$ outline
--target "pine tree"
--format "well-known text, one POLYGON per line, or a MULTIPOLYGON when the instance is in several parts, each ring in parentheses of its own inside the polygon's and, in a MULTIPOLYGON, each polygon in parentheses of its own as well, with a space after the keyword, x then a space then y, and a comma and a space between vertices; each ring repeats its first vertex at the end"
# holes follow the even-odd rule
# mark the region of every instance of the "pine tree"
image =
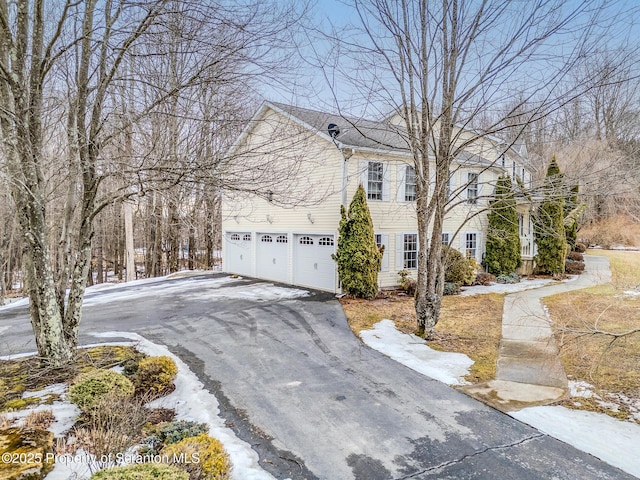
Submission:
POLYGON ((353 198, 347 213, 342 205, 337 251, 333 258, 337 263, 339 277, 345 293, 358 297, 367 298, 372 298, 378 293, 378 272, 380 268, 383 250, 378 248, 375 241, 373 226, 364 189, 360 184, 353 198))
POLYGON ((506 275, 514 272, 521 264, 521 247, 518 226, 518 216, 510 176, 499 177, 495 189, 494 199, 491 203, 491 207, 488 217, 488 230, 486 246, 485 264, 488 272, 497 275, 506 275))
POLYGON ((545 182, 544 199, 538 208, 534 217, 534 230, 538 251, 536 258, 536 267, 539 272, 556 276, 563 274, 567 247, 564 224, 564 196, 562 191, 563 183, 563 178, 554 156, 548 168, 545 182))

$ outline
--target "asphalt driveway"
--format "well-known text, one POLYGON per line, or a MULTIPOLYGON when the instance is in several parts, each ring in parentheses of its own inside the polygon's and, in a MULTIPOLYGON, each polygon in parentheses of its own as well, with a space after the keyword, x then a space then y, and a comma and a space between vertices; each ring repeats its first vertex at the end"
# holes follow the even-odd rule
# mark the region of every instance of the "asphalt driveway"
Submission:
MULTIPOLYGON (((84 343, 96 342, 89 332, 132 331, 165 345, 185 360, 221 402, 222 414, 232 428, 260 454, 262 466, 278 478, 344 480, 351 479, 508 479, 617 479, 634 478, 621 471, 521 423, 445 385, 418 374, 362 344, 350 331, 340 305, 329 295, 314 291, 302 298, 285 288, 249 279, 229 280, 220 275, 202 275, 91 293, 87 298, 80 340, 84 343)), ((0 353, 34 350, 25 307, 0 310, 0 353)))

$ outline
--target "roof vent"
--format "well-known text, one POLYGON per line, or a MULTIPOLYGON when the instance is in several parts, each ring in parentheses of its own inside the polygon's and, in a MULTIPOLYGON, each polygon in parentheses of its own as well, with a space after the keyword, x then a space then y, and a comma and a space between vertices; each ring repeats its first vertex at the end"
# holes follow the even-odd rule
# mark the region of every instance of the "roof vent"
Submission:
POLYGON ((339 129, 338 125, 334 124, 335 123, 330 123, 328 126, 328 132, 331 137, 335 139, 340 133, 340 129, 339 129))

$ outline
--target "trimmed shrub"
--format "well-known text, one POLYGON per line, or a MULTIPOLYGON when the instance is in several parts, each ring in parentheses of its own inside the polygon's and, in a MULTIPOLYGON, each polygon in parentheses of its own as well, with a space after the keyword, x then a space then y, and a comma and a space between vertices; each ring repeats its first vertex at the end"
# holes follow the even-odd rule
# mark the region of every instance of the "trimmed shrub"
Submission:
POLYGON ((170 357, 164 356, 146 357, 140 361, 134 378, 134 382, 136 393, 147 394, 152 397, 158 397, 169 391, 174 387, 173 383, 178 371, 176 364, 170 357))
POLYGON ((491 202, 490 211, 488 215, 488 230, 486 244, 485 264, 488 272, 497 275, 513 273, 521 265, 521 246, 518 225, 518 215, 510 177, 505 177, 499 177, 495 189, 494 198, 491 202))
POLYGON ((536 270, 541 273, 555 276, 563 273, 567 246, 565 232, 563 208, 564 210, 563 178, 554 156, 548 168, 545 182, 544 199, 534 215, 534 229, 535 237, 538 248, 538 252, 535 258, 536 270))
MULTIPOLYGON (((474 266, 462 253, 457 250, 447 246, 442 246, 442 255, 443 265, 445 269, 445 282, 451 282, 456 283, 459 285, 472 285, 476 275, 474 266)), ((473 264, 477 264, 473 258, 473 264)))
POLYGON ((572 259, 567 259, 565 263, 565 273, 574 275, 581 274, 584 270, 585 266, 584 262, 571 260, 572 259))
POLYGON ((229 473, 231 469, 231 463, 228 455, 224 449, 222 443, 206 434, 202 434, 197 436, 186 438, 177 443, 166 446, 162 451, 163 457, 168 456, 172 464, 189 473, 189 480, 225 480, 229 478, 229 473))
POLYGON ((474 284, 476 285, 489 286, 492 282, 496 282, 496 278, 493 274, 484 272, 479 272, 476 276, 474 284))
POLYGON ((579 253, 583 253, 586 252, 587 248, 587 246, 583 243, 577 242, 573 250, 579 253))
POLYGON ((512 284, 519 283, 521 279, 519 275, 516 273, 512 273, 508 275, 500 275, 496 277, 496 279, 497 283, 506 284, 512 284))
POLYGON ((577 261, 582 262, 584 261, 584 256, 581 252, 572 251, 567 254, 567 260, 577 261))
POLYGON ((80 375, 74 380, 72 385, 69 389, 69 399, 78 406, 81 410, 88 410, 98 403, 104 396, 127 397, 133 395, 135 388, 131 381, 123 375, 111 370, 95 369, 80 375))
POLYGON ((347 213, 342 205, 337 252, 331 256, 336 261, 339 276, 344 292, 357 297, 370 299, 375 297, 378 292, 378 274, 384 249, 376 246, 373 227, 364 189, 361 184, 357 190, 350 205, 347 213))
POLYGON ((459 294, 461 290, 459 284, 452 282, 445 282, 444 284, 443 295, 447 296, 450 295, 455 295, 459 294))
POLYGON ((209 428, 206 423, 200 423, 181 420, 173 422, 161 424, 149 430, 150 435, 144 439, 145 446, 143 452, 154 455, 157 454, 163 445, 178 443, 185 438, 194 437, 208 432, 209 428))
POLYGON ((150 463, 142 463, 112 468, 101 470, 90 477, 90 480, 189 480, 189 474, 175 466, 162 464, 150 463))

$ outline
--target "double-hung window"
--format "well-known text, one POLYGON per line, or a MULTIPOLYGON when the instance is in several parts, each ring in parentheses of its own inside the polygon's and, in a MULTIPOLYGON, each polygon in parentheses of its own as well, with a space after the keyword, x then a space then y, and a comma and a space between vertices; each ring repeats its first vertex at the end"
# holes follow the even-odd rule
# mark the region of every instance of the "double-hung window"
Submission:
POLYGON ((467 258, 476 258, 477 248, 477 233, 466 233, 465 237, 465 241, 466 253, 467 258))
POLYGON ((416 174, 414 166, 406 166, 405 175, 405 187, 404 200, 407 202, 415 201, 417 197, 416 182, 416 174))
POLYGON ((448 233, 442 233, 442 245, 445 246, 449 246, 450 242, 450 234, 448 233))
POLYGON ((469 172, 467 178, 467 204, 477 204, 478 198, 478 173, 469 172))
POLYGON ((417 238, 417 234, 404 234, 404 268, 409 269, 416 269, 418 265, 417 264, 418 245, 417 238))
POLYGON ((372 200, 383 200, 383 188, 384 170, 382 162, 368 162, 367 177, 367 199, 372 200))

